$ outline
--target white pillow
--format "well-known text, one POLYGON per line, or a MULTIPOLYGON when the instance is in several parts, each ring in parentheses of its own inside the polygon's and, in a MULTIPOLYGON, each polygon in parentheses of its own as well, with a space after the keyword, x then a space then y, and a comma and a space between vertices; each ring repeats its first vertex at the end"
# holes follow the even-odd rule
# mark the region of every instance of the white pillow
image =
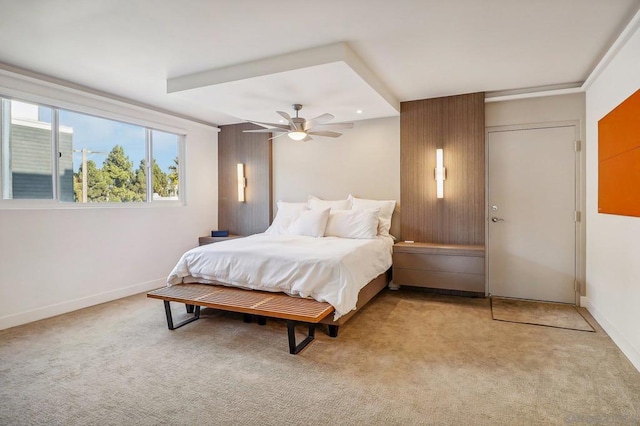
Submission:
POLYGON ((337 210, 347 210, 351 208, 351 199, 339 200, 324 200, 309 194, 308 201, 308 205, 309 209, 324 209, 329 208, 337 210))
POLYGON ((291 224, 289 230, 291 234, 315 237, 323 237, 325 232, 329 216, 330 209, 329 208, 322 210, 317 209, 315 210, 306 210, 301 212, 298 216, 291 224))
POLYGON ((356 198, 351 195, 348 197, 352 202, 352 210, 362 210, 376 208, 380 209, 378 216, 379 221, 378 226, 378 235, 386 236, 390 236, 389 232, 391 224, 391 219, 395 208, 396 202, 395 200, 376 200, 356 198))
POLYGON ((345 238, 362 239, 370 239, 375 238, 378 232, 378 219, 379 209, 353 210, 332 210, 330 212, 329 218, 325 232, 325 236, 333 236, 345 238))
POLYGON ((265 232, 265 234, 272 235, 279 235, 288 234, 291 223, 298 217, 301 212, 308 210, 307 203, 293 203, 278 201, 277 204, 278 209, 275 217, 270 227, 265 232))

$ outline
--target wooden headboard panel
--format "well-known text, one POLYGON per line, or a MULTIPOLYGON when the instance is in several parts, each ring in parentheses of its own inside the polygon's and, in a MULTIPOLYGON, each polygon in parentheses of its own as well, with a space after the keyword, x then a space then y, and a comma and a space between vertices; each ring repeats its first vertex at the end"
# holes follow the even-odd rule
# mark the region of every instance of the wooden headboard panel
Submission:
POLYGON ((485 193, 484 92, 471 94, 406 102, 401 103, 401 234, 403 240, 451 244, 484 244, 485 193), (436 148, 444 148, 444 164, 446 171, 444 199, 437 199, 434 175, 436 148))
POLYGON ((270 140, 271 133, 244 133, 243 130, 256 129, 261 127, 249 123, 221 126, 218 141, 218 229, 227 230, 232 234, 247 235, 264 232, 270 224, 272 219, 272 144, 270 140), (238 202, 237 181, 237 163, 244 163, 247 182, 245 202, 238 202))

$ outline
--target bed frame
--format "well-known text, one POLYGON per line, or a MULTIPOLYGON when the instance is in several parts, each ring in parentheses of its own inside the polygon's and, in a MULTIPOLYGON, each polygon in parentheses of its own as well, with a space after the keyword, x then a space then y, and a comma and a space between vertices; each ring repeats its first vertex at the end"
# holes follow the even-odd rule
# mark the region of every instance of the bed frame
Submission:
POLYGON ((266 324, 266 318, 286 319, 290 354, 297 354, 315 339, 315 328, 318 323, 327 324, 330 337, 337 337, 339 326, 346 322, 388 284, 390 275, 387 271, 368 283, 359 293, 356 309, 334 321, 330 315, 334 310, 333 306, 325 302, 319 302, 311 299, 294 297, 281 293, 247 290, 215 284, 179 284, 158 289, 148 293, 147 297, 163 300, 168 328, 174 330, 200 318, 200 307, 243 313, 245 317, 245 322, 250 322, 254 315, 260 325, 266 324), (194 316, 174 325, 170 304, 171 301, 185 304, 187 312, 194 316), (308 333, 302 342, 296 344, 295 327, 299 322, 308 325, 308 333))
POLYGON ((332 320, 332 316, 328 316, 321 320, 320 323, 328 325, 328 334, 332 337, 337 337, 338 335, 339 326, 344 324, 381 291, 388 285, 391 279, 391 270, 388 270, 371 281, 359 291, 358 298, 356 305, 356 309, 342 316, 336 321, 332 320))

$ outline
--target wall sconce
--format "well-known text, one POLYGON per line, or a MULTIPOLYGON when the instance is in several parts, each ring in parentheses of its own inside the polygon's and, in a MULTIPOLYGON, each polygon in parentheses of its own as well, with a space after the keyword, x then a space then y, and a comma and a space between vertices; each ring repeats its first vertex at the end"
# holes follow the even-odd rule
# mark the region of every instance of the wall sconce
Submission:
POLYGON ((446 170, 443 164, 443 149, 436 149, 436 166, 435 170, 436 190, 436 195, 439 199, 444 197, 444 181, 446 178, 446 170))
POLYGON ((237 163, 237 175, 238 197, 238 202, 245 202, 245 196, 246 180, 244 172, 244 163, 237 163))

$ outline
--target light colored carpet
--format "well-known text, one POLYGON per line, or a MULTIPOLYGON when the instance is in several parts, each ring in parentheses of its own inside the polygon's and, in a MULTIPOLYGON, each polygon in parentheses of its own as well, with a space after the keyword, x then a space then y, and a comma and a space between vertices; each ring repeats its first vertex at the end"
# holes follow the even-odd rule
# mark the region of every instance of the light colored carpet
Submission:
MULTIPOLYGON (((598 326, 594 334, 544 327, 530 327, 492 320, 489 300, 432 295, 403 289, 397 292, 385 291, 341 329, 337 340, 319 332, 317 340, 296 357, 288 353, 285 323, 271 320, 266 326, 242 323, 242 316, 214 313, 175 331, 167 330, 162 302, 139 295, 0 332, 0 425, 427 425, 640 424, 640 374, 598 326)), ((183 306, 175 306, 176 320, 185 315, 183 306)))
POLYGON ((492 315, 494 320, 534 325, 546 326, 581 331, 594 332, 594 328, 590 325, 575 306, 563 304, 500 298, 491 298, 492 315))

